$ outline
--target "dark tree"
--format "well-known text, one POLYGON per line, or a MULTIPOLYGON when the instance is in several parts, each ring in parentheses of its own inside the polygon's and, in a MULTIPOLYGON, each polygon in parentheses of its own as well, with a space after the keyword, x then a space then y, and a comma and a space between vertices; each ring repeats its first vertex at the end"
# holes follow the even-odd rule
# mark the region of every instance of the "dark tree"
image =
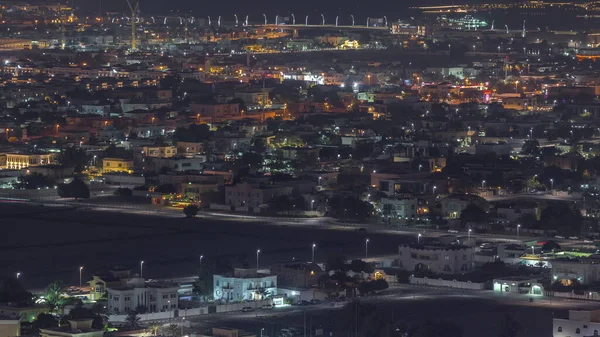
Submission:
POLYGON ((461 211, 460 218, 463 224, 470 222, 482 223, 487 221, 488 216, 486 212, 474 204, 469 204, 465 209, 461 211))
POLYGON ((59 184, 57 190, 58 195, 62 198, 73 198, 77 199, 82 198, 86 199, 90 197, 90 193, 89 188, 81 179, 74 179, 71 183, 67 184, 59 184))
POLYGON ((548 230, 554 230, 558 233, 565 235, 578 235, 581 229, 582 219, 581 213, 577 210, 573 210, 566 202, 557 202, 548 205, 541 213, 541 219, 540 223, 544 226, 543 229, 548 230))
POLYGON ((63 149, 58 157, 58 162, 62 165, 66 167, 73 167, 75 172, 78 173, 82 172, 88 164, 90 160, 90 158, 87 154, 84 149, 77 147, 74 146, 63 149))
POLYGON ((40 329, 49 329, 58 327, 58 323, 57 321, 52 314, 42 313, 40 313, 37 317, 35 321, 33 323, 33 327, 34 331, 39 332, 40 329))
POLYGON ((192 205, 194 204, 186 206, 183 209, 184 214, 189 218, 193 218, 197 215, 199 211, 199 207, 196 205, 192 205))
POLYGON ((13 186, 18 189, 30 189, 53 188, 57 182, 53 178, 41 174, 35 173, 24 175, 25 176, 19 176, 17 183, 14 183, 13 186))
POLYGON ((358 198, 354 196, 349 196, 345 197, 341 196, 335 196, 329 200, 330 211, 332 216, 341 219, 346 219, 363 220, 369 217, 373 212, 373 207, 370 203, 363 201, 358 198))
POLYGON ((187 128, 183 127, 178 127, 173 135, 173 139, 176 143, 178 141, 189 142, 202 142, 209 139, 211 134, 210 127, 206 124, 190 124, 187 128))

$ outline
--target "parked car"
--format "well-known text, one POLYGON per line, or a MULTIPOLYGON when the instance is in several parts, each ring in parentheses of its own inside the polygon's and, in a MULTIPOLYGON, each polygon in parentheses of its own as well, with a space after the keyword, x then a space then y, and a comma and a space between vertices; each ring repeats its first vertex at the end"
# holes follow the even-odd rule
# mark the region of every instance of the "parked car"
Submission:
POLYGON ((558 239, 565 239, 565 237, 564 236, 556 235, 555 238, 558 239))
POLYGON ((459 233, 457 232, 459 231, 450 229, 449 231, 448 229, 448 233, 459 233))
POLYGON ((242 311, 245 312, 250 312, 254 311, 254 308, 250 307, 243 307, 242 311))
POLYGON ((579 237, 575 236, 570 236, 569 239, 572 240, 579 240, 579 237))
POLYGON ((311 305, 317 305, 322 303, 322 301, 317 299, 312 299, 310 302, 311 305))
POLYGON ((365 228, 361 228, 363 227, 359 228, 356 230, 359 232, 365 232, 368 230, 365 228))
POLYGON ((302 301, 298 301, 297 304, 303 306, 309 305, 309 302, 305 300, 300 300, 302 301))
POLYGON ((587 243, 594 243, 594 240, 586 239, 582 242, 587 243))
POLYGON ((300 335, 302 333, 301 329, 300 329, 293 327, 289 327, 288 330, 294 335, 300 335))
POLYGON ((272 309, 275 307, 271 304, 264 304, 262 307, 262 309, 268 309, 266 310, 270 309, 272 309))

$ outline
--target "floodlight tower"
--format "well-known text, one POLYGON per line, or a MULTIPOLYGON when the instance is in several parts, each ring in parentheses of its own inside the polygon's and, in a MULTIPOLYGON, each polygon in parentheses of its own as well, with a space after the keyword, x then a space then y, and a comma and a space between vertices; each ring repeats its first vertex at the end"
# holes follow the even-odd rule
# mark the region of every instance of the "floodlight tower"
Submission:
POLYGON ((139 0, 135 0, 129 1, 131 0, 126 0, 129 7, 131 11, 131 26, 132 30, 131 34, 131 50, 133 51, 137 50, 136 24, 137 12, 138 12, 139 4, 139 0))

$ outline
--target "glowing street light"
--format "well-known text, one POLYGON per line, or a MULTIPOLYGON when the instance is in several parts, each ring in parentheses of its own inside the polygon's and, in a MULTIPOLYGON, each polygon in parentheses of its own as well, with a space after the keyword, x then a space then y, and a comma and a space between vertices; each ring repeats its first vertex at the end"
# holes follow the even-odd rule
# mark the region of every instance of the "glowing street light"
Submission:
POLYGON ((79 269, 79 287, 81 291, 82 285, 82 274, 83 266, 80 266, 79 269))
POLYGON ((201 264, 204 257, 202 254, 199 256, 199 260, 200 264, 201 264))
POLYGON ((314 242, 312 245, 312 263, 314 263, 315 257, 315 251, 316 245, 314 242))
POLYGON ((551 190, 553 190, 553 184, 554 182, 552 178, 550 179, 551 185, 551 190))
POLYGON ((368 258, 368 245, 369 241, 368 237, 365 241, 365 258, 368 258))
POLYGON ((468 239, 470 240, 472 229, 468 229, 468 239))
POLYGON ((267 18, 266 14, 263 13, 264 20, 264 24, 267 25, 267 18))
POLYGON ((418 238, 417 236, 418 240, 417 242, 420 243, 420 239, 422 235, 421 233, 418 233, 418 238))
POLYGON ((143 266, 144 262, 143 259, 140 263, 140 278, 143 278, 143 266))
POLYGON ((261 251, 259 250, 261 249, 257 249, 256 254, 256 267, 257 271, 259 267, 259 255, 261 251))
POLYGON ((485 188, 486 180, 482 180, 482 188, 485 188))
POLYGON ((315 199, 311 200, 311 211, 314 211, 314 204, 315 200, 313 200, 315 199))
POLYGON ((354 15, 350 15, 352 20, 352 25, 354 28, 355 24, 355 20, 354 15))
POLYGON ((323 14, 321 14, 322 22, 323 27, 325 24, 325 18, 323 14))
POLYGON ((520 229, 521 225, 519 223, 517 226, 517 239, 519 239, 520 229))
POLYGON ((21 274, 22 273, 18 272, 16 274, 16 279, 18 280, 21 274))

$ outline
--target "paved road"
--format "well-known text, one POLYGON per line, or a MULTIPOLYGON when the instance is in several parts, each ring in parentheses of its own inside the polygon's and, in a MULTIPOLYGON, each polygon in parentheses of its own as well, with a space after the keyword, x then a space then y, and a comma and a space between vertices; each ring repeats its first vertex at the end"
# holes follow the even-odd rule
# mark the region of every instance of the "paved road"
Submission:
MULTIPOLYGON (((491 291, 478 291, 411 285, 402 285, 387 290, 380 295, 360 298, 361 303, 370 304, 387 313, 394 312, 400 317, 413 320, 438 319, 456 319, 458 325, 462 319, 471 320, 477 316, 475 325, 465 327, 466 336, 480 336, 503 318, 505 313, 514 312, 529 333, 522 336, 548 336, 539 331, 532 333, 536 324, 544 327, 541 331, 545 332, 551 324, 551 317, 570 309, 581 309, 585 310, 596 309, 600 306, 597 302, 547 298, 539 296, 499 293, 491 291), (532 315, 542 315, 543 319, 536 320, 532 315), (445 313, 435 316, 440 309, 445 313), (529 302, 529 298, 534 298, 534 302, 529 302), (518 315, 522 312, 529 314, 518 315)), ((185 332, 202 332, 212 327, 229 327, 242 329, 259 334, 261 329, 265 329, 264 335, 276 336, 280 329, 292 326, 302 329, 304 324, 323 327, 326 333, 340 334, 339 327, 335 322, 343 312, 345 302, 336 302, 334 306, 329 303, 311 306, 291 306, 245 313, 241 312, 223 313, 187 318, 191 323, 185 332)), ((489 335, 498 335, 490 332, 489 335)))

